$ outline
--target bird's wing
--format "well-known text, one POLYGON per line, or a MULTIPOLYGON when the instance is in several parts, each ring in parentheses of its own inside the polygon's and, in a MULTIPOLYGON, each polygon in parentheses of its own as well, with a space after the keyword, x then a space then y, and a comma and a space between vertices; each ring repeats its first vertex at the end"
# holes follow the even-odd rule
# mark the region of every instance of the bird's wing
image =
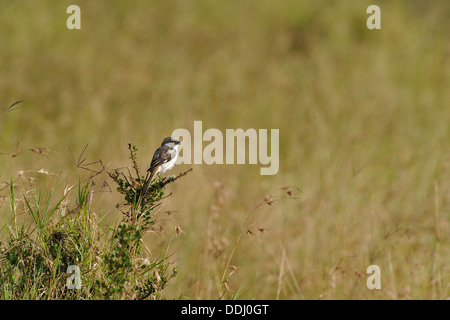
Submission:
POLYGON ((144 197, 146 195, 150 185, 151 180, 158 169, 161 165, 166 163, 173 159, 173 158, 177 153, 176 149, 166 145, 163 145, 156 150, 153 157, 151 162, 150 167, 147 171, 149 172, 148 177, 141 191, 141 197, 144 197))
POLYGON ((174 149, 169 146, 165 145, 160 147, 155 151, 155 152, 149 168, 148 171, 152 173, 158 169, 158 167, 165 163, 169 162, 172 158, 174 149))

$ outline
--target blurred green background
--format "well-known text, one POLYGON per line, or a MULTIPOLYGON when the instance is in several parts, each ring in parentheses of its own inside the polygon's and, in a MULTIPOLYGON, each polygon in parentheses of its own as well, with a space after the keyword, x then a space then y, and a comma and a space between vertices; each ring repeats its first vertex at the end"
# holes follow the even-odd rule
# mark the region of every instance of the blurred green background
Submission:
MULTIPOLYGON (((23 108, 2 115, 0 129, 0 181, 7 181, 21 170, 34 177, 41 168, 60 174, 61 183, 77 184, 81 170, 75 168, 68 147, 77 155, 87 143, 87 161, 101 159, 114 168, 129 165, 127 143, 139 147, 139 165, 146 170, 155 149, 175 128, 193 129, 193 120, 203 120, 203 128, 280 129, 280 169, 276 176, 260 176, 258 165, 182 165, 174 168, 173 174, 194 166, 194 171, 167 189, 174 194, 164 208, 177 211, 170 217, 185 231, 169 244, 179 273, 163 294, 168 298, 217 299, 222 293, 221 277, 239 232, 250 211, 268 194, 285 196, 280 187, 296 185, 295 198, 259 208, 247 226, 253 232, 244 234, 230 263, 238 269, 230 276, 228 298, 238 291, 242 299, 444 299, 450 297, 449 261, 450 159, 450 89, 450 2, 446 0, 422 1, 321 1, 317 0, 273 1, 266 0, 224 1, 100 1, 0 0, 0 107, 2 111, 21 98, 23 108), (381 267, 382 290, 368 290, 366 268, 373 263, 381 267), (366 8, 372 3, 381 6, 381 30, 368 30, 366 8), (66 29, 67 8, 71 3, 81 7, 81 30, 66 29), (29 151, 36 146, 48 149, 45 156, 29 151)), ((97 192, 95 208, 100 215, 114 216, 116 194, 97 192)), ((148 246, 157 248, 171 237, 172 229, 165 234, 149 235, 148 246)))

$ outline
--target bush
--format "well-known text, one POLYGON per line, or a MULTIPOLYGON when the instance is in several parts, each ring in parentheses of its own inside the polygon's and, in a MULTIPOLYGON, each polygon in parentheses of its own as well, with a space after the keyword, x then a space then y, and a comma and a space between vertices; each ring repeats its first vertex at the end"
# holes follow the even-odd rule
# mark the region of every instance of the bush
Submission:
MULTIPOLYGON (((11 221, 5 222, 3 229, 6 233, 5 241, 0 242, 0 297, 4 299, 162 299, 161 293, 169 281, 176 276, 177 271, 165 252, 158 258, 151 260, 143 249, 143 234, 152 229, 157 220, 153 212, 165 197, 164 192, 165 186, 188 173, 191 169, 173 178, 160 180, 156 178, 145 195, 141 191, 147 177, 140 175, 136 160, 137 148, 129 146, 132 169, 127 176, 118 170, 110 171, 100 161, 93 163, 102 166, 85 183, 79 182, 76 195, 76 204, 71 210, 68 198, 72 188, 65 188, 60 197, 56 197, 52 187, 51 191, 27 190, 20 199, 16 197, 17 186, 12 178, 9 184, 9 207, 12 217, 11 221), (103 231, 100 218, 92 208, 94 177, 105 171, 117 186, 117 191, 124 196, 124 201, 116 206, 122 217, 116 226, 109 225, 103 231), (23 212, 28 217, 19 222, 17 216, 23 212), (79 277, 81 287, 76 287, 76 277, 79 277)), ((78 167, 85 169, 81 155, 76 163, 78 167)))

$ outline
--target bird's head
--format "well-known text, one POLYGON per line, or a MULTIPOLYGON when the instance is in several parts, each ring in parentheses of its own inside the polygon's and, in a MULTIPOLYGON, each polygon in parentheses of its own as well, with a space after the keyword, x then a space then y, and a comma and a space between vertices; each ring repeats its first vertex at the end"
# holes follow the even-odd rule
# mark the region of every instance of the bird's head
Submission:
POLYGON ((174 147, 172 146, 180 145, 181 143, 180 141, 175 138, 171 137, 166 137, 163 141, 161 145, 161 146, 168 145, 174 147))

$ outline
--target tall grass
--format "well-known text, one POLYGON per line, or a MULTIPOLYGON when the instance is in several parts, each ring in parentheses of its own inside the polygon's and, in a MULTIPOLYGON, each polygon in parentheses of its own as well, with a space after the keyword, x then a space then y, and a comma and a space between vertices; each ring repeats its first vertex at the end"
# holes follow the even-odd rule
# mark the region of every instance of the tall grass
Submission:
MULTIPOLYGON (((169 243, 179 274, 163 292, 169 297, 206 298, 217 299, 224 293, 223 270, 229 288, 222 299, 230 299, 239 291, 238 298, 299 299, 444 299, 449 297, 449 257, 450 153, 449 107, 450 51, 448 37, 450 4, 447 0, 423 1, 376 1, 381 8, 382 30, 366 29, 366 8, 375 1, 260 0, 238 1, 77 1, 82 13, 82 30, 70 31, 65 27, 67 4, 62 1, 31 0, 27 1, 1 1, 0 104, 5 108, 21 98, 23 107, 0 119, 0 212, 10 223, 9 183, 11 176, 27 188, 46 190, 46 175, 38 172, 42 167, 54 174, 63 173, 56 185, 48 208, 53 208, 63 196, 64 180, 79 182, 69 150, 81 150, 88 142, 90 159, 110 159, 112 168, 128 167, 128 150, 122 147, 130 141, 140 147, 139 166, 148 165, 160 140, 177 128, 193 129, 193 120, 202 120, 204 128, 280 129, 280 170, 276 176, 260 176, 257 165, 195 165, 195 172, 166 187, 177 196, 166 199, 163 216, 183 231, 169 243), (252 236, 246 228, 235 245, 248 214, 268 193, 288 184, 299 187, 298 199, 260 206, 245 225, 253 225, 252 236), (382 290, 367 290, 365 271, 370 264, 381 266, 382 290), (45 155, 28 150, 46 147, 45 155)), ((109 192, 100 175, 94 189, 95 211, 104 223, 123 217, 111 204, 123 201, 123 194, 109 192)), ((151 252, 158 256, 170 236, 148 232, 142 239, 151 252)), ((35 193, 24 194, 32 207, 36 204, 35 193)), ((40 208, 45 207, 49 192, 41 194, 40 208)), ((178 173, 189 168, 183 165, 173 168, 178 173)), ((1 241, 7 241, 4 228, 1 241)))

